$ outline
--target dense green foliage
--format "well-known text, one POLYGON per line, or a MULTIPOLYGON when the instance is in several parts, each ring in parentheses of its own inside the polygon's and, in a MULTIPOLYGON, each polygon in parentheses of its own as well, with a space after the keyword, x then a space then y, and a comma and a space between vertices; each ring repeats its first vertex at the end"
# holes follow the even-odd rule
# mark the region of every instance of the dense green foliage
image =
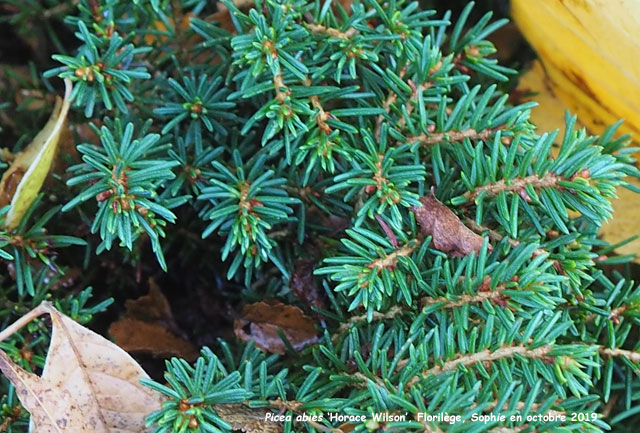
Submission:
MULTIPOLYGON (((56 67, 42 74, 49 88, 65 76, 74 80, 74 125, 93 122, 93 134, 75 134, 78 158, 56 187, 59 197, 38 202, 15 232, 0 231, 0 258, 14 274, 0 277, 5 324, 53 293, 51 271, 59 260, 69 266, 78 253, 60 247, 84 244, 84 267, 97 266, 99 255, 119 247, 124 264, 139 264, 151 248, 161 268, 171 275, 181 255, 192 258, 197 245, 184 232, 206 240, 202 261, 224 263, 225 276, 245 291, 234 296, 276 298, 301 307, 317 320, 319 342, 281 356, 264 354, 251 344, 227 341, 204 351, 194 366, 177 358, 166 364, 165 384, 147 383, 169 397, 165 407, 147 419, 154 432, 233 431, 216 409, 221 405, 241 403, 288 414, 408 414, 405 421, 358 423, 355 431, 527 432, 532 431, 637 431, 640 347, 637 343, 640 289, 611 265, 630 262, 597 237, 600 226, 611 214, 616 187, 626 187, 625 175, 638 175, 626 137, 614 138, 615 126, 598 138, 574 128, 575 119, 568 116, 565 133, 540 131, 527 119, 532 103, 518 104, 509 99, 509 79, 516 73, 490 57, 496 51, 487 37, 505 22, 491 20, 490 13, 471 23, 471 4, 452 24, 450 14, 422 10, 416 2, 357 0, 345 7, 335 0, 258 0, 245 6, 225 1, 234 30, 215 21, 215 5, 200 0, 82 0, 78 3, 51 0, 46 11, 57 6, 77 38, 78 49, 57 46, 56 67), (415 211, 431 192, 483 240, 482 246, 466 255, 436 248, 441 232, 425 230, 415 211), (309 302, 289 288, 296 277, 326 302, 309 302), (420 420, 417 413, 459 415, 459 422, 420 420), (527 414, 566 414, 566 421, 527 420, 527 414), (504 422, 472 422, 472 415, 506 414, 504 422), (301 260, 313 263, 313 274, 303 275, 301 260), (55 215, 56 236, 44 229, 55 215)), ((42 356, 48 333, 35 327, 27 340, 1 343, 26 365, 37 369, 42 359, 25 359, 19 349, 24 342, 42 356)), ((88 292, 62 300, 61 310, 85 321, 108 304, 85 310, 88 292)), ((24 414, 15 415, 16 397, 4 381, 6 431, 25 431, 24 414)), ((320 423, 284 422, 284 431, 331 431, 343 424, 325 417, 320 423)), ((17 26, 43 12, 33 2, 12 1, 17 26)), ((216 291, 216 273, 208 267, 199 277, 216 291)), ((15 151, 34 134, 25 133, 15 151)), ((38 76, 29 86, 42 89, 38 76)))

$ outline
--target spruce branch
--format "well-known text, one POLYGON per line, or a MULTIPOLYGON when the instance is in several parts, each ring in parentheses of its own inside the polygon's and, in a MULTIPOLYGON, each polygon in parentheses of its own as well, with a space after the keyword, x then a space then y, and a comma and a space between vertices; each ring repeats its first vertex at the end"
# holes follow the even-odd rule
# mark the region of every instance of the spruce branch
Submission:
MULTIPOLYGON (((505 284, 500 284, 494 290, 489 290, 488 285, 484 283, 481 286, 479 291, 474 295, 464 294, 459 296, 454 300, 442 297, 440 298, 424 297, 420 299, 420 304, 422 308, 427 308, 438 304, 439 309, 453 309, 472 304, 481 303, 487 300, 499 304, 505 304, 507 296, 502 293, 508 288, 505 284)), ((489 279, 485 280, 488 283, 489 279)))
MULTIPOLYGON (((421 378, 427 378, 432 375, 437 375, 455 370, 460 366, 466 367, 483 362, 493 362, 503 359, 512 358, 518 355, 524 358, 535 359, 548 359, 554 347, 550 345, 545 345, 532 349, 524 345, 514 345, 501 347, 495 350, 486 349, 480 352, 460 356, 445 362, 441 365, 437 365, 429 369, 422 371, 421 378)), ((420 380, 420 377, 416 377, 408 383, 408 387, 412 386, 420 380)))

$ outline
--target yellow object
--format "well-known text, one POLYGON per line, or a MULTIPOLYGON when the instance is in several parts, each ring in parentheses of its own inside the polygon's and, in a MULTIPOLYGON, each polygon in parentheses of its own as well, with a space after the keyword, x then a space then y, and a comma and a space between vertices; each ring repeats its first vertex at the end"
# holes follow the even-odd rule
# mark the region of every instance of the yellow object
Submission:
MULTIPOLYGON (((564 129, 564 110, 568 109, 578 115, 578 119, 593 133, 601 133, 606 126, 622 118, 626 120, 618 131, 622 133, 632 133, 635 143, 640 142, 640 35, 640 0, 512 0, 512 15, 522 32, 537 52, 545 68, 538 63, 520 79, 518 90, 540 92, 532 98, 541 104, 532 111, 532 121, 544 131, 560 128, 564 129)), ((637 222, 640 217, 640 196, 624 188, 617 188, 618 198, 612 201, 614 209, 613 218, 604 224, 600 232, 603 239, 613 244, 626 240, 638 233, 637 222)), ((618 254, 638 254, 640 250, 640 238, 617 249, 618 254)), ((628 179, 638 185, 637 179, 628 179)))
POLYGON ((23 152, 18 155, 3 175, 0 181, 0 192, 6 197, 6 201, 10 200, 10 209, 6 216, 4 226, 8 229, 13 229, 19 225, 23 216, 36 198, 43 184, 50 169, 56 153, 58 143, 69 108, 72 85, 70 79, 65 79, 65 95, 64 100, 57 98, 55 107, 48 121, 44 127, 35 137, 23 152))
MULTIPOLYGON (((565 128, 565 111, 570 108, 558 97, 559 90, 546 74, 540 61, 536 60, 528 70, 520 77, 516 91, 519 94, 524 96, 519 97, 518 102, 536 101, 539 105, 531 109, 530 119, 537 128, 538 133, 540 134, 558 129, 562 132, 565 128)), ((578 121, 575 127, 580 128, 585 126, 578 121)))
POLYGON ((640 0, 512 0, 512 16, 522 32, 537 52, 557 95, 572 112, 594 133, 600 133, 608 125, 620 119, 626 120, 618 132, 623 133, 633 133, 636 141, 640 138, 640 37, 640 0))

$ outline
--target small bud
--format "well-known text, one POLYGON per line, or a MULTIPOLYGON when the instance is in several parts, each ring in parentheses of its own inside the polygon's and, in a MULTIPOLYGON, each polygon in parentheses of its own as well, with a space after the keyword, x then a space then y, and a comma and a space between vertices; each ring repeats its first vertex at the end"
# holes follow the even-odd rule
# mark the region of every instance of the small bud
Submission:
POLYGON ((481 55, 480 49, 476 46, 474 45, 466 48, 466 54, 471 57, 480 57, 481 55))
POLYGON ((414 82, 410 79, 409 80, 408 78, 407 83, 411 89, 413 93, 417 93, 417 87, 414 82))
POLYGON ((432 124, 427 126, 427 132, 431 133, 435 132, 436 128, 436 126, 432 124))
POLYGON ((96 199, 98 202, 102 202, 106 200, 113 195, 113 190, 106 190, 96 195, 96 199))
POLYGON ((524 188, 518 190, 518 193, 523 200, 528 203, 532 201, 532 199, 524 188))
POLYGON ((199 424, 197 419, 194 417, 192 417, 189 422, 188 426, 190 427, 188 428, 194 429, 198 428, 199 424))
POLYGON ((430 68, 429 73, 429 75, 432 75, 440 71, 440 70, 442 66, 442 61, 438 61, 434 66, 430 68))
POLYGON ((572 177, 572 180, 579 178, 588 179, 590 176, 590 171, 589 169, 585 169, 575 173, 572 177))

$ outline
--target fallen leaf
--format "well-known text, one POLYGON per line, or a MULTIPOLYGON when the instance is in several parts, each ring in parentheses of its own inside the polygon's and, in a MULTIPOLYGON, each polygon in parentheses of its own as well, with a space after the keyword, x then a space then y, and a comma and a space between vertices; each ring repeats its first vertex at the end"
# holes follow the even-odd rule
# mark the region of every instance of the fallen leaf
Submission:
POLYGON ((32 416, 32 420, 37 427, 36 429, 30 428, 29 432, 59 432, 68 431, 72 427, 74 432, 92 432, 92 426, 85 421, 84 414, 76 401, 67 391, 55 389, 46 381, 34 374, 30 373, 19 367, 11 360, 5 352, 0 351, 0 369, 7 378, 15 387, 19 398, 23 406, 32 416))
MULTIPOLYGON (((599 233, 603 239, 612 244, 616 244, 624 241, 638 234, 638 228, 637 224, 640 219, 640 195, 625 188, 619 187, 616 191, 618 197, 612 200, 613 211, 612 218, 602 225, 599 233)), ((635 254, 635 262, 640 264, 640 238, 615 249, 618 254, 635 254)), ((640 180, 636 179, 631 179, 628 181, 640 189, 640 180)))
POLYGON ((130 299, 125 302, 126 316, 118 321, 111 324, 109 328, 109 333, 114 339, 115 343, 127 352, 143 352, 158 356, 174 356, 183 358, 187 360, 195 360, 198 356, 198 350, 191 342, 181 336, 179 328, 174 319, 168 301, 155 281, 150 278, 149 283, 149 294, 143 296, 136 299, 130 299))
POLYGON ((175 324, 169 303, 156 282, 153 278, 149 278, 149 293, 136 299, 129 299, 125 301, 125 309, 128 316, 143 320, 164 320, 175 324))
MULTIPOLYGON (((520 103, 529 100, 535 100, 539 105, 531 110, 531 119, 541 131, 550 131, 556 129, 565 130, 564 114, 566 109, 575 110, 575 107, 569 107, 556 95, 559 91, 556 84, 547 76, 541 63, 537 60, 530 70, 523 75, 518 84, 517 93, 525 96, 519 98, 520 103), (534 94, 529 98, 530 93, 534 94)), ((616 191, 618 198, 611 200, 614 210, 612 218, 602 225, 600 234, 604 240, 612 244, 616 244, 630 238, 638 233, 636 223, 640 215, 640 195, 623 187, 618 187, 616 191)), ((640 238, 615 249, 618 254, 640 254, 640 238)), ((627 180, 640 188, 640 183, 634 179, 627 180)), ((593 130, 598 128, 592 124, 588 129, 593 130)), ((634 261, 640 264, 640 257, 636 257, 634 261)), ((579 127, 586 126, 578 122, 579 127)), ((557 153, 557 147, 552 152, 557 153)))
POLYGON ((47 123, 23 152, 16 156, 10 167, 4 173, 0 181, 0 207, 10 203, 11 207, 6 216, 4 226, 8 229, 12 229, 19 225, 23 216, 36 198, 45 180, 50 169, 56 153, 58 143, 69 108, 72 85, 70 79, 65 79, 65 95, 64 100, 57 98, 55 107, 47 123))
POLYGON ((0 350, 0 369, 16 388, 18 397, 23 405, 31 414, 30 432, 90 432, 103 433, 146 432, 151 430, 145 428, 146 415, 160 408, 164 399, 161 394, 141 385, 139 380, 148 377, 142 368, 123 350, 103 337, 84 327, 58 311, 48 302, 43 303, 0 333, 0 341, 4 340, 34 318, 49 313, 52 323, 52 333, 50 346, 41 377, 27 372, 14 363, 4 352, 0 350))
POLYGON ((640 31, 640 9, 635 2, 623 0, 542 0, 534 2, 527 0, 513 0, 511 4, 513 18, 524 35, 537 52, 554 87, 554 91, 569 109, 578 114, 578 118, 594 133, 599 134, 608 125, 621 118, 625 121, 618 133, 635 133, 637 141, 640 129, 640 41, 637 36, 640 31))
MULTIPOLYGON (((154 33, 146 33, 143 38, 146 45, 152 46, 157 42, 162 43, 166 43, 168 39, 166 35, 161 33, 167 31, 167 28, 165 24, 162 20, 154 20, 153 25, 154 33)), ((189 12, 181 16, 179 25, 176 29, 174 17, 167 17, 168 22, 176 33, 180 33, 186 31, 189 27, 194 14, 189 12)))
POLYGON ((126 351, 134 353, 139 352, 149 353, 155 356, 169 357, 173 356, 183 358, 190 361, 194 360, 198 357, 198 353, 194 345, 188 341, 176 335, 160 323, 151 323, 136 319, 128 318, 124 318, 111 324, 109 328, 109 333, 114 339, 115 343, 126 351))
POLYGON ((326 309, 326 305, 324 292, 319 287, 313 275, 314 265, 317 260, 309 259, 297 259, 295 262, 295 270, 292 276, 290 285, 291 289, 295 296, 307 305, 322 309, 326 309))
POLYGON ((264 301, 244 306, 241 318, 234 322, 235 336, 245 341, 254 341, 257 347, 264 351, 281 354, 285 353, 285 344, 278 334, 278 330, 282 331, 295 350, 300 350, 306 346, 318 341, 313 320, 297 307, 277 302, 271 305, 264 301))
POLYGON ((430 196, 425 196, 420 199, 421 207, 414 206, 410 209, 415 215, 418 223, 423 233, 428 236, 432 236, 432 243, 435 248, 444 252, 453 257, 463 257, 473 252, 477 253, 481 250, 483 243, 483 237, 473 232, 462 223, 456 214, 443 204, 433 194, 430 196))
POLYGON ((347 423, 343 423, 337 428, 343 433, 349 433, 355 430, 356 426, 355 424, 347 423))
MULTIPOLYGON (((548 78, 540 61, 536 60, 523 76, 520 77, 517 87, 514 93, 518 97, 516 103, 522 103, 530 101, 534 101, 539 104, 531 110, 530 119, 541 133, 558 129, 562 131, 565 129, 565 112, 568 108, 563 101, 558 98, 556 85, 548 78)), ((577 128, 585 126, 578 121, 577 128)))
POLYGON ((222 404, 214 405, 214 409, 218 416, 231 425, 235 431, 240 431, 246 433, 279 433, 283 431, 283 424, 279 422, 271 422, 265 421, 265 417, 268 411, 266 408, 252 408, 240 403, 235 404, 222 404))

